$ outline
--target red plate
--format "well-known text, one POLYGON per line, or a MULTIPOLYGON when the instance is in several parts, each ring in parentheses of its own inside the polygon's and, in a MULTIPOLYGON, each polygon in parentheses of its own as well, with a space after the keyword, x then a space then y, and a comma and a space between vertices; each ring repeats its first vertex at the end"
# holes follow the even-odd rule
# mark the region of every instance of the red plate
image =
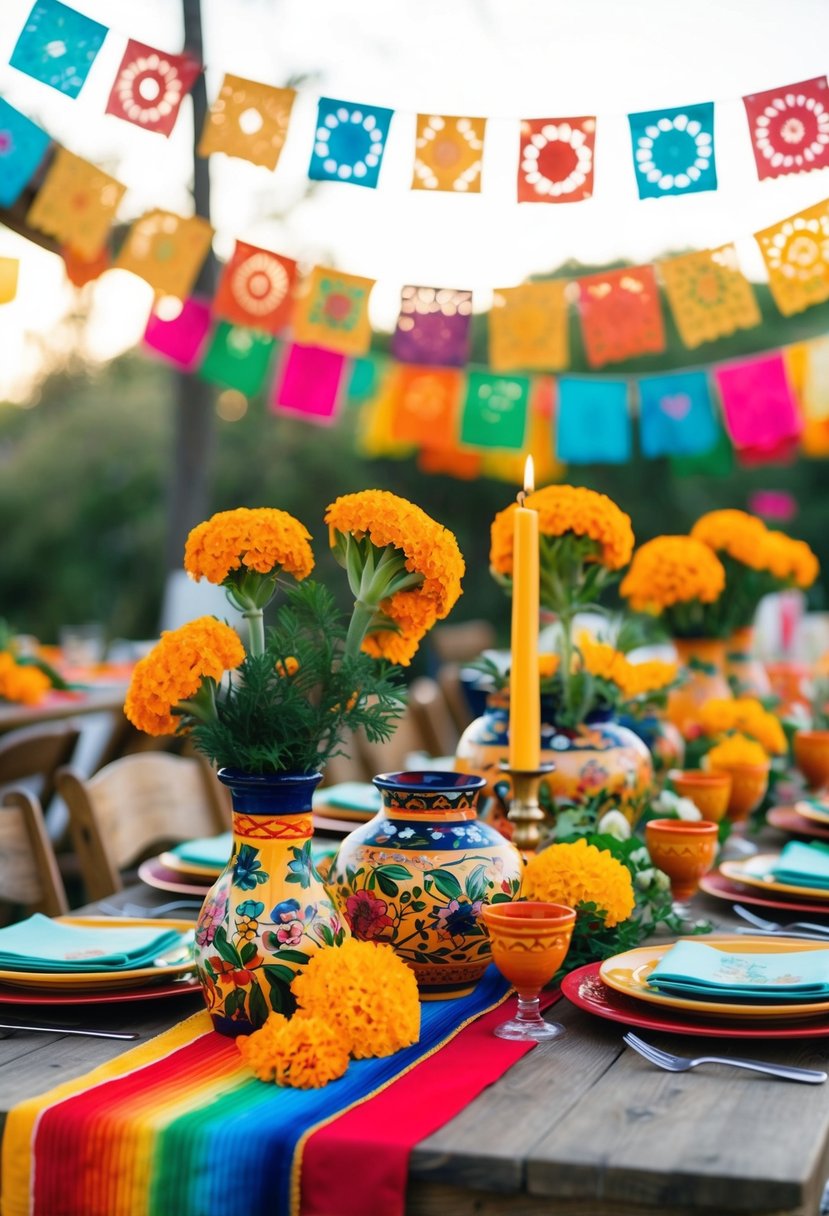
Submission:
POLYGON ((181 874, 162 865, 157 858, 150 858, 142 863, 138 868, 138 877, 148 885, 157 889, 204 898, 213 884, 214 880, 207 878, 200 882, 193 878, 189 881, 184 881, 181 874))
POLYGON ((780 806, 771 809, 766 816, 769 824, 783 831, 807 837, 829 840, 829 825, 825 828, 819 826, 817 822, 800 815, 793 807, 780 806))
POLYGON ((758 894, 759 888, 743 886, 730 880, 716 871, 702 876, 699 886, 706 894, 735 903, 749 904, 789 912, 804 912, 814 916, 826 917, 829 913, 827 902, 812 902, 782 898, 775 898, 773 894, 758 894))
POLYGON ((189 995, 200 992, 200 984, 195 976, 186 975, 177 980, 155 985, 109 991, 98 990, 86 993, 70 993, 57 990, 39 993, 31 990, 22 990, 0 985, 0 1005, 84 1005, 135 1001, 189 995))
POLYGON ((608 987, 599 977, 600 962, 596 962, 576 969, 563 979, 561 989, 565 997, 578 1008, 608 1020, 640 1028, 677 1034, 729 1038, 780 1038, 785 1039, 823 1037, 829 1036, 829 1013, 812 1019, 795 1021, 787 1026, 775 1025, 758 1026, 755 1019, 750 1025, 741 1025, 732 1019, 724 1021, 709 1017, 697 1017, 682 1010, 670 1010, 654 1006, 646 1007, 644 1003, 625 996, 608 987))

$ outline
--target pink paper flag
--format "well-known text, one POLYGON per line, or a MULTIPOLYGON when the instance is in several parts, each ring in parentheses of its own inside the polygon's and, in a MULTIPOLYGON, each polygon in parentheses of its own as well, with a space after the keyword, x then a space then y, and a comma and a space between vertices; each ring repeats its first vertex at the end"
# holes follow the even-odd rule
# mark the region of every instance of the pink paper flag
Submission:
POLYGON ((309 421, 324 424, 331 424, 335 417, 346 358, 341 354, 322 348, 293 344, 288 351, 279 375, 271 407, 273 412, 287 412, 301 415, 309 421))
POLYGON ((803 427, 782 355, 778 353, 721 367, 715 371, 728 431, 735 447, 739 449, 751 449, 755 452, 776 449, 786 440, 797 436, 803 427))
POLYGON ((185 301, 181 310, 173 319, 165 319, 154 311, 150 314, 143 339, 144 345, 185 371, 191 371, 197 366, 211 323, 210 304, 194 297, 185 301))

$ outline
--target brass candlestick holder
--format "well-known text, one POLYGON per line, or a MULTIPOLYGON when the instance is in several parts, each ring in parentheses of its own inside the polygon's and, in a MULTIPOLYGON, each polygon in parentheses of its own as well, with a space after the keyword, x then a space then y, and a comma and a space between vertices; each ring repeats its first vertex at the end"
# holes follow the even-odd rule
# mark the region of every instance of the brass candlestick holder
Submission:
POLYGON ((507 762, 502 762, 500 766, 502 771, 510 777, 512 790, 507 818, 514 825, 513 842, 521 852, 534 852, 538 847, 541 837, 539 826, 547 816, 539 804, 538 793, 541 780, 555 769, 554 763, 543 763, 535 770, 516 770, 511 768, 507 762))

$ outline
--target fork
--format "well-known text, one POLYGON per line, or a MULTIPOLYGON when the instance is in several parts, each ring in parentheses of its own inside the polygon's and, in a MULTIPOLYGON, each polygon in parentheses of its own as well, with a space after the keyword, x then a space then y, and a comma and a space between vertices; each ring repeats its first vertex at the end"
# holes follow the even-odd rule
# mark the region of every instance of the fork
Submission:
POLYGON ((745 920, 759 928, 771 932, 787 932, 794 929, 800 929, 821 935, 829 938, 829 926, 815 923, 797 921, 784 924, 766 919, 761 917, 739 904, 734 904, 734 911, 745 920))
POLYGON ((674 1055, 657 1048, 645 1042, 629 1031, 623 1037, 625 1043, 651 1063, 668 1071, 675 1072, 684 1072, 704 1063, 716 1063, 730 1065, 790 1080, 814 1084, 824 1083, 827 1079, 827 1073, 822 1071, 768 1063, 749 1059, 731 1057, 705 1056, 692 1058, 674 1055))

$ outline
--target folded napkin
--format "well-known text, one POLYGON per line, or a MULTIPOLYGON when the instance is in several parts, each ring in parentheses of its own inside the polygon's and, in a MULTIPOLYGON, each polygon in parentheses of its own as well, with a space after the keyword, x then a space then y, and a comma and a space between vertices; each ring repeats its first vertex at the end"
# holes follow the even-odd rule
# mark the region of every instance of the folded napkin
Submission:
POLYGON ((63 923, 37 913, 25 920, 0 930, 0 968, 11 971, 65 973, 122 971, 152 966, 156 958, 169 951, 182 940, 181 931, 150 926, 94 926, 63 923))
POLYGON ((829 950, 807 950, 788 953, 743 953, 722 950, 696 942, 678 941, 662 958, 647 978, 648 985, 658 991, 684 996, 699 996, 714 999, 726 997, 779 1000, 829 998, 829 950))
POLYGON ((224 868, 230 858, 232 850, 232 832, 226 832, 221 835, 194 839, 183 843, 176 846, 169 851, 181 861, 203 866, 224 868))
POLYGON ((777 861, 772 867, 771 875, 776 881, 791 885, 809 887, 829 890, 829 849, 819 843, 805 844, 795 840, 785 845, 777 861))
POLYGON ((379 810, 381 805, 380 791, 372 784, 356 782, 344 782, 319 790, 314 796, 315 805, 325 805, 344 809, 364 811, 373 813, 379 810))

